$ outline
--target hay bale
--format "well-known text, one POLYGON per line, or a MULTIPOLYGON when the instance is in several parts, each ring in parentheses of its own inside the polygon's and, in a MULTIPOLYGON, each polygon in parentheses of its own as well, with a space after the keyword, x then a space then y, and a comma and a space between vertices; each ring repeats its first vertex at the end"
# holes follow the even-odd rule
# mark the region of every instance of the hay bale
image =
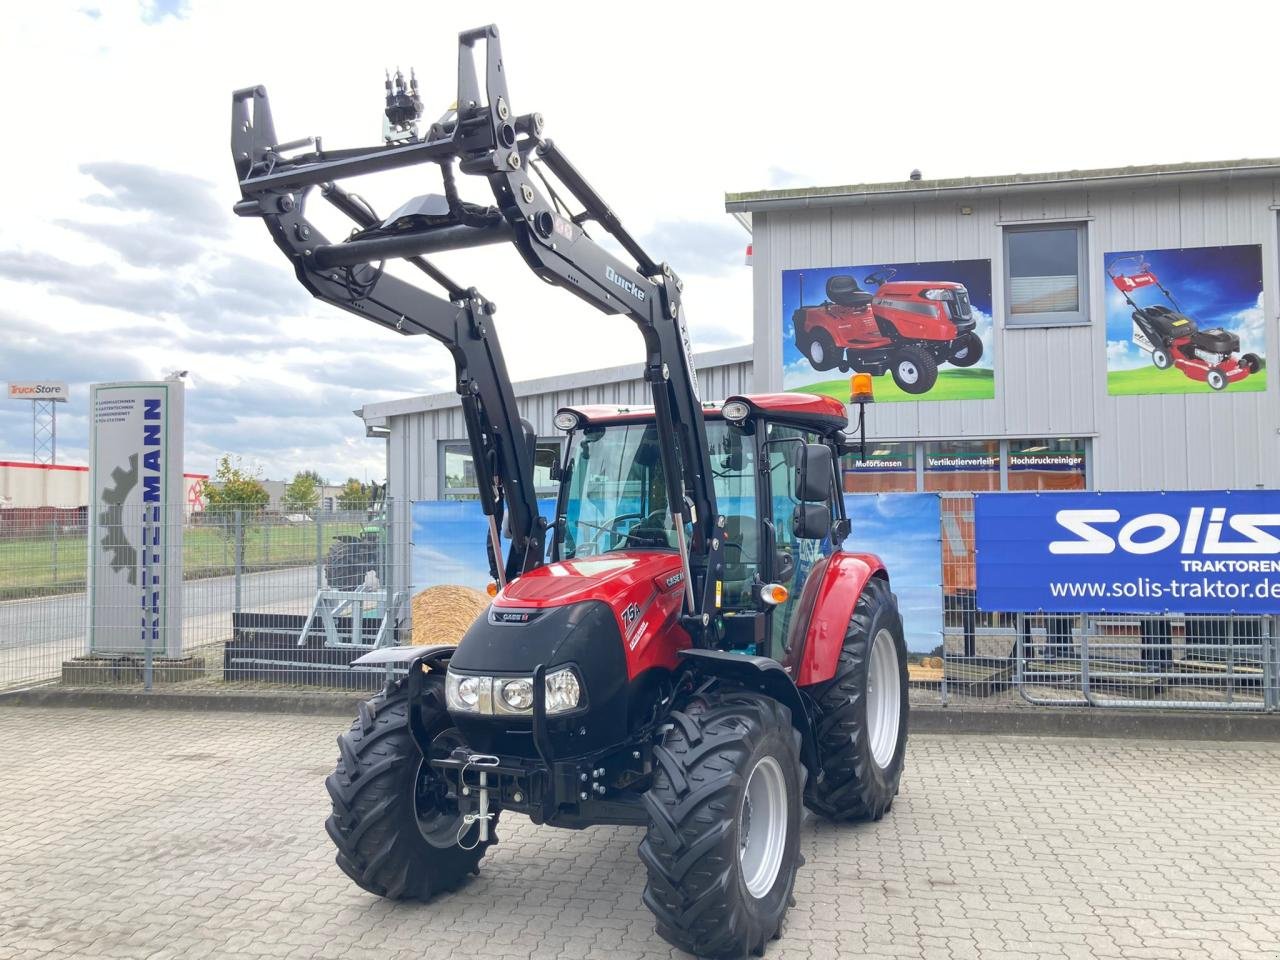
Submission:
POLYGON ((454 585, 441 585, 426 588, 411 598, 413 630, 411 644, 416 645, 443 644, 456 645, 469 627, 488 607, 490 600, 484 592, 469 587, 454 585))

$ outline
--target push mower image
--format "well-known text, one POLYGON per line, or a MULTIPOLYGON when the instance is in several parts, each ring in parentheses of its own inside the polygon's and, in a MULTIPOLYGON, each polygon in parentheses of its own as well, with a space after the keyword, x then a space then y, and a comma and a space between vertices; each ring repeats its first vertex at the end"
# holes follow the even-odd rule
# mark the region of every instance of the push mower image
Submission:
MULTIPOLYGON (((783 931, 803 860, 800 830, 804 808, 835 821, 879 821, 894 804, 905 759, 909 710, 903 625, 886 567, 874 554, 856 551, 842 493, 844 456, 858 448, 840 399, 794 393, 731 396, 719 404, 701 398, 677 272, 649 255, 556 144, 545 138, 542 115, 514 111, 495 26, 461 33, 454 107, 419 132, 420 99, 413 78, 388 80, 384 145, 323 149, 321 137, 287 141, 277 136, 266 90, 253 85, 233 94, 232 149, 241 196, 234 212, 261 221, 305 288, 322 301, 404 335, 427 335, 451 353, 488 536, 493 601, 455 645, 382 647, 351 662, 387 670, 388 682, 338 738, 338 761, 325 783, 333 809, 325 824, 339 866, 360 888, 387 899, 428 899, 466 884, 513 815, 572 830, 601 824, 633 826, 657 934, 698 958, 759 956, 783 931), (540 278, 638 326, 652 406, 566 406, 553 419, 567 438, 554 517, 541 517, 534 474, 538 434, 520 415, 489 300, 443 273, 430 254, 507 243, 540 278), (413 198, 384 219, 341 181, 409 166, 439 173, 443 192, 413 198), (308 198, 331 203, 358 228, 338 242, 329 241, 307 214, 308 198), (433 281, 429 290, 382 268, 394 258, 433 281), (461 199, 462 182, 488 188, 485 204, 461 199), (595 239, 607 232, 620 254, 595 239)), ((958 308, 957 291, 937 284, 925 289, 958 308)), ((932 362, 932 354, 910 341, 896 349, 932 362)), ((601 132, 618 126, 624 114, 596 118, 601 132)))
POLYGON ((1159 281, 1142 254, 1117 258, 1108 265, 1107 274, 1132 310, 1132 337, 1134 344, 1149 354, 1155 367, 1162 370, 1175 366, 1189 379, 1206 383, 1215 391, 1224 390, 1228 384, 1244 379, 1262 369, 1264 363, 1256 354, 1248 353, 1236 359, 1240 346, 1239 336, 1220 327, 1201 331, 1195 321, 1184 313, 1172 293, 1159 281), (1134 291, 1149 286, 1157 286, 1170 305, 1139 306, 1131 296, 1134 291))
POLYGON ((899 388, 910 394, 925 394, 935 385, 939 365, 948 362, 959 367, 973 366, 982 356, 983 348, 965 286, 951 281, 892 281, 897 271, 887 266, 863 279, 875 292, 862 289, 852 275, 833 275, 826 283, 826 301, 817 305, 804 305, 803 278, 801 274, 800 307, 792 314, 796 346, 816 370, 853 370, 878 376, 889 370, 899 388))

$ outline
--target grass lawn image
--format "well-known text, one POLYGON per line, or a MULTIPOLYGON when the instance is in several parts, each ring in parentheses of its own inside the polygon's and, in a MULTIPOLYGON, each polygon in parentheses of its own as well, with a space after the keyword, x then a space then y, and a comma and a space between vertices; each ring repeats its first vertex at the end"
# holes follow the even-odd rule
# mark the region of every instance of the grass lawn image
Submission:
POLYGON ((1204 382, 1191 380, 1175 369, 1160 370, 1152 366, 1149 367, 1109 372, 1107 377, 1108 393, 1112 395, 1192 394, 1265 392, 1267 371, 1263 370, 1244 379, 1230 384, 1222 391, 1214 391, 1204 382))
MULTIPOLYGON (((874 392, 877 401, 926 401, 992 399, 994 395, 994 373, 991 369, 971 368, 967 369, 944 369, 939 371, 936 383, 926 394, 910 394, 900 389, 888 373, 874 379, 874 392)), ((850 378, 846 376, 839 379, 822 381, 788 388, 789 392, 799 392, 829 395, 845 403, 849 402, 850 378)))

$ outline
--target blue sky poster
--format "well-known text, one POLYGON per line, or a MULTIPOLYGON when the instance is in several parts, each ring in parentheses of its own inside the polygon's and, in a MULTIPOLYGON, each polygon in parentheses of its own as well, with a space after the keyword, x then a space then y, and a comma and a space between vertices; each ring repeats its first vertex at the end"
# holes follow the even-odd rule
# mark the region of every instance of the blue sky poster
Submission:
POLYGON ((845 494, 846 511, 851 521, 851 535, 844 545, 848 550, 873 552, 881 558, 888 570, 892 590, 897 595, 908 651, 927 654, 942 642, 943 616, 940 529, 940 497, 933 493, 845 494))
POLYGON ((994 360, 991 261, 983 259, 817 267, 781 271, 783 389, 826 394, 848 402, 850 375, 875 356, 870 347, 878 329, 893 329, 896 348, 915 341, 927 345, 937 364, 937 379, 917 394, 903 388, 890 370, 873 371, 876 401, 881 402, 994 398, 994 360), (949 320, 939 322, 938 318, 951 316, 950 301, 921 297, 921 291, 930 289, 930 282, 949 288, 964 286, 975 323, 973 332, 982 346, 974 363, 973 353, 950 360, 947 342, 935 339, 955 332, 949 320), (801 313, 801 326, 797 329, 797 310, 827 307, 827 281, 833 277, 852 277, 858 289, 875 297, 866 308, 867 326, 862 326, 854 316, 842 324, 825 324, 823 311, 801 313), (819 325, 827 326, 837 363, 814 363, 812 345, 819 325))
MULTIPOLYGON (((1112 278, 1155 276, 1160 285, 1139 280, 1144 284, 1126 292, 1138 308, 1161 307, 1186 315, 1201 331, 1220 328, 1240 338, 1236 360, 1249 353, 1266 358, 1266 322, 1263 298, 1261 246, 1257 245, 1107 252, 1104 256, 1105 278, 1107 384, 1109 395, 1131 395, 1215 393, 1206 382, 1188 377, 1176 364, 1160 370, 1153 361, 1154 354, 1135 341, 1134 310, 1112 278), (1172 302, 1161 289, 1161 285, 1173 298, 1172 302)), ((1266 390, 1266 366, 1257 372, 1227 384, 1223 392, 1234 393, 1266 390)))

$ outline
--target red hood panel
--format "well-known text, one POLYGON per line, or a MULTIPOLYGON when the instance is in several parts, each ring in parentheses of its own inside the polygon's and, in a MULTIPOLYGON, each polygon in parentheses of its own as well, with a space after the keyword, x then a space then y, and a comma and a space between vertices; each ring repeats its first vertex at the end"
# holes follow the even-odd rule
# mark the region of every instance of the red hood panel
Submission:
POLYGON ((552 563, 523 574, 500 591, 494 601, 497 606, 553 606, 590 600, 601 600, 610 603, 640 582, 669 577, 680 570, 680 557, 672 552, 638 551, 603 555, 552 563))

